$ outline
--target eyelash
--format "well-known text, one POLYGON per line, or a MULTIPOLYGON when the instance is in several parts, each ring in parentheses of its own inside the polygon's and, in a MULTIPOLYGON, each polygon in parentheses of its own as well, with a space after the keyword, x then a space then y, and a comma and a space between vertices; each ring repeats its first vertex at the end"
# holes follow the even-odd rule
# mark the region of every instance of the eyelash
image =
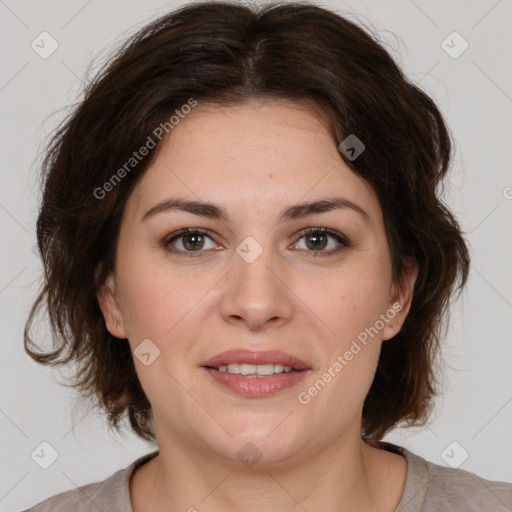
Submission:
MULTIPOLYGON (((328 228, 319 227, 317 228, 307 228, 299 233, 299 240, 308 235, 315 234, 325 234, 330 236, 340 243, 342 245, 336 249, 328 251, 317 251, 309 250, 309 257, 319 257, 334 256, 346 248, 352 245, 348 238, 341 234, 328 228)), ((165 238, 162 242, 163 248, 171 252, 187 257, 198 257, 206 251, 185 251, 174 248, 172 244, 174 241, 187 235, 192 235, 196 234, 207 235, 211 240, 210 231, 198 228, 191 229, 187 228, 179 231, 165 238)))

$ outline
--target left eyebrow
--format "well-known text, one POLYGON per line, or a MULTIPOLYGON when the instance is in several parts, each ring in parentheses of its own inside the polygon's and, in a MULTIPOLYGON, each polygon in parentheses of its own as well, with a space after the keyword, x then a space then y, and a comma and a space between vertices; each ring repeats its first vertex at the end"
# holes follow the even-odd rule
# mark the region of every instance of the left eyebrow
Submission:
MULTIPOLYGON (((369 215, 362 207, 351 201, 345 198, 339 197, 295 204, 281 211, 278 218, 278 222, 299 219, 314 214, 319 214, 338 209, 349 209, 359 214, 367 222, 371 221, 369 215)), ((210 202, 194 201, 179 198, 163 200, 149 209, 142 217, 143 221, 155 214, 172 210, 178 210, 190 213, 202 217, 217 220, 229 221, 229 215, 226 209, 221 206, 210 202)))
POLYGON ((349 209, 356 212, 366 221, 370 221, 369 215, 362 207, 351 201, 345 198, 339 197, 321 200, 296 204, 282 211, 279 217, 279 222, 288 220, 301 218, 313 214, 317 214, 327 212, 338 209, 349 209))

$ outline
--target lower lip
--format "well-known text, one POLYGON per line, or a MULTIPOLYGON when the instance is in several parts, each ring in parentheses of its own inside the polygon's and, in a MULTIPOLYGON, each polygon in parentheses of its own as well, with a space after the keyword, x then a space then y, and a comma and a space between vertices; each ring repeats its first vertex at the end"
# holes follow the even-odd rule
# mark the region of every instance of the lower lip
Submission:
POLYGON ((247 377, 225 371, 223 372, 211 368, 203 367, 214 380, 237 394, 248 397, 263 397, 271 395, 288 388, 301 381, 310 370, 305 370, 281 373, 263 377, 247 377))

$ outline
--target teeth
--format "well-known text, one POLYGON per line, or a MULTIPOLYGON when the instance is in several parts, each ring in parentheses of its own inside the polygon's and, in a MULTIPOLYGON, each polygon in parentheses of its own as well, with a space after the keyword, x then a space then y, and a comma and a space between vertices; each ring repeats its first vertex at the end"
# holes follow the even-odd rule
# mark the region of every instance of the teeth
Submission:
POLYGON ((289 372, 293 371, 291 366, 276 364, 269 364, 259 365, 239 363, 234 363, 227 365, 220 365, 218 368, 219 371, 224 372, 226 371, 235 374, 240 374, 244 376, 250 375, 259 376, 267 376, 284 372, 289 372))
POLYGON ((230 364, 228 365, 227 366, 227 371, 231 373, 240 374, 241 372, 240 367, 242 366, 239 364, 230 364))
MULTIPOLYGON (((240 367, 240 373, 243 375, 248 375, 252 374, 257 373, 256 368, 257 368, 256 365, 246 364, 241 364, 240 367)), ((229 365, 228 367, 228 372, 229 370, 229 365)))

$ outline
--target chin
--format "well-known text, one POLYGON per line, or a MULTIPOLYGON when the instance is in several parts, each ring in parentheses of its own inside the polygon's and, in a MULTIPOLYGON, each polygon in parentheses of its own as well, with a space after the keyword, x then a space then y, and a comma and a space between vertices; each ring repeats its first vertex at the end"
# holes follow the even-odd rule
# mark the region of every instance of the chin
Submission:
POLYGON ((222 439, 218 439, 211 448, 222 456, 239 464, 240 462, 248 467, 261 467, 274 465, 292 457, 299 449, 302 444, 298 438, 300 429, 293 429, 294 425, 290 423, 285 426, 288 419, 283 422, 283 415, 265 415, 266 417, 260 420, 248 417, 243 421, 228 423, 231 436, 225 432, 222 439))

